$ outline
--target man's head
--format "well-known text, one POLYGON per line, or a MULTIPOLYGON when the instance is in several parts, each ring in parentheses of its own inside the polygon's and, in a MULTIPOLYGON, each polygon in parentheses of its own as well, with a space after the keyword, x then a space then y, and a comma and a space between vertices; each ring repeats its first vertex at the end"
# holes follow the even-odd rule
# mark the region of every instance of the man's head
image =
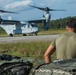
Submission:
POLYGON ((66 30, 74 32, 76 32, 76 19, 74 18, 72 18, 68 20, 66 26, 66 30))

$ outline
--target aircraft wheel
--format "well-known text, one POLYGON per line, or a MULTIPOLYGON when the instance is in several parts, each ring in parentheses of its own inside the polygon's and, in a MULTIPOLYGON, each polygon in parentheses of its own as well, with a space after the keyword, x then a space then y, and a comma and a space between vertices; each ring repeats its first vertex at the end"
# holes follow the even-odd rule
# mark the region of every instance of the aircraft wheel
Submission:
POLYGON ((23 34, 23 36, 26 36, 26 34, 23 34))
POLYGON ((34 34, 37 36, 37 33, 34 34))
POLYGON ((13 37, 13 34, 9 34, 9 36, 13 37))

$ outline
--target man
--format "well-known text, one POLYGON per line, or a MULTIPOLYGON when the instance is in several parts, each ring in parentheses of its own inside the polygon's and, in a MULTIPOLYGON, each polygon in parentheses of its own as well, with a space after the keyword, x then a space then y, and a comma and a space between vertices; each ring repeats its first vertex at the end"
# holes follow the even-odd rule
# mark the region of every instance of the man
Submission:
POLYGON ((69 31, 60 35, 54 40, 52 42, 45 52, 44 57, 46 63, 48 63, 52 62, 51 57, 51 56, 56 50, 57 59, 60 60, 64 60, 69 59, 76 58, 76 19, 73 19, 73 18, 69 20, 66 25, 66 30, 69 31))

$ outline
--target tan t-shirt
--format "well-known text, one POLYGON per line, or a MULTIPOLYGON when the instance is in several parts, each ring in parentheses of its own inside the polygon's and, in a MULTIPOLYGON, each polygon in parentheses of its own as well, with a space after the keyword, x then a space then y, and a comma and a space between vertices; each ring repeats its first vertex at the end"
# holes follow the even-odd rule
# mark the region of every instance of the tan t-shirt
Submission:
POLYGON ((57 59, 64 60, 69 59, 76 58, 76 33, 70 32, 66 32, 68 33, 64 33, 59 36, 53 41, 52 42, 51 44, 56 47, 56 49, 57 59))

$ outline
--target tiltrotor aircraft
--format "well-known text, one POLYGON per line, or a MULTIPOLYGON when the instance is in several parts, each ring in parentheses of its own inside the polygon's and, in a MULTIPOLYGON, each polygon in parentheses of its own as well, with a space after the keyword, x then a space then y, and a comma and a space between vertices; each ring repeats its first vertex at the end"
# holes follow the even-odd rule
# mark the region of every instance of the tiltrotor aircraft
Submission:
MULTIPOLYGON (((2 27, 8 35, 13 36, 13 34, 23 34, 23 36, 27 35, 25 34, 34 33, 36 36, 39 30, 36 24, 34 23, 25 22, 13 20, 3 20, 0 16, 0 27, 2 27)), ((18 14, 15 12, 7 11, 3 10, 0 10, 1 13, 11 13, 18 14)))
POLYGON ((2 27, 9 36, 13 36, 13 34, 23 34, 23 36, 26 36, 26 34, 33 33, 34 33, 36 36, 39 30, 36 24, 35 23, 31 23, 25 22, 27 23, 23 22, 14 20, 5 20, 1 19, 0 22, 0 27, 2 27))
MULTIPOLYGON (((1 17, 0 22, 0 27, 1 27, 5 30, 8 35, 13 36, 13 34, 21 34, 25 35, 30 33, 34 33, 36 36, 37 34, 39 30, 39 29, 35 23, 43 22, 44 24, 44 26, 43 26, 45 30, 48 30, 49 28, 50 22, 50 18, 51 16, 49 11, 64 11, 66 10, 61 10, 49 9, 48 7, 44 8, 34 6, 30 5, 28 6, 39 9, 45 11, 45 14, 44 14, 42 19, 36 20, 30 20, 26 22, 24 22, 13 20, 3 20, 1 17)), ((1 13, 11 13, 18 14, 15 12, 7 11, 3 10, 0 10, 1 13)))

